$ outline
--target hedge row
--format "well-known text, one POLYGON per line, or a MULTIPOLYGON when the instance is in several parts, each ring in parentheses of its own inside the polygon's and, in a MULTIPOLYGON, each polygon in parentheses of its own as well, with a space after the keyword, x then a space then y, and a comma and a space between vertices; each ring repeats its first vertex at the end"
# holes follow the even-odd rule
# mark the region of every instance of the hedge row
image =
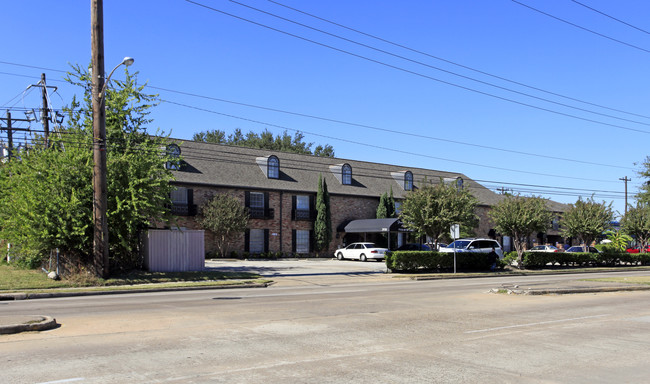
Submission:
POLYGON ((650 253, 639 253, 635 254, 624 252, 581 253, 565 252, 555 252, 551 253, 541 252, 524 252, 523 259, 524 268, 540 268, 549 265, 572 266, 598 266, 635 265, 646 265, 650 264, 650 253))
MULTIPOLYGON (((386 253, 385 260, 388 269, 397 272, 408 272, 423 271, 444 270, 453 269, 454 263, 454 253, 444 253, 433 251, 394 251, 386 253)), ((457 270, 489 270, 495 260, 490 254, 482 253, 457 253, 456 262, 457 270)))

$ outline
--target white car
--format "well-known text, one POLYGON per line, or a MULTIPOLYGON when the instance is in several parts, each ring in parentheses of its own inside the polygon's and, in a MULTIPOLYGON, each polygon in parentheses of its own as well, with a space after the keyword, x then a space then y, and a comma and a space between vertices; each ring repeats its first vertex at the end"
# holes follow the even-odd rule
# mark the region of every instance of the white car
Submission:
POLYGON ((454 248, 457 253, 469 252, 486 253, 494 252, 501 258, 505 257, 501 246, 498 241, 491 239, 457 239, 446 247, 440 248, 438 252, 454 252, 454 248))
POLYGON ((557 247, 549 245, 538 245, 533 247, 528 251, 533 252, 557 252, 559 251, 557 247))
POLYGON ((374 243, 364 242, 359 242, 350 244, 344 248, 338 249, 334 254, 336 258, 340 260, 347 259, 357 259, 362 261, 366 261, 369 259, 375 259, 379 260, 384 259, 386 253, 389 249, 377 247, 374 243))

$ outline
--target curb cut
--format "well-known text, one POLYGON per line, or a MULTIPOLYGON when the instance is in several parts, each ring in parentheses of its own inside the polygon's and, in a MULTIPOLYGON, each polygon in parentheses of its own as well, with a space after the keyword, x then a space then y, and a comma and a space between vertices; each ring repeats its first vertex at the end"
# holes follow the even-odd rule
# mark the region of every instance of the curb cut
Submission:
POLYGON ((12 324, 8 325, 0 326, 0 334, 12 334, 24 332, 28 332, 49 330, 57 327, 58 325, 55 319, 51 317, 47 316, 39 316, 41 320, 37 322, 33 322, 21 324, 12 324))

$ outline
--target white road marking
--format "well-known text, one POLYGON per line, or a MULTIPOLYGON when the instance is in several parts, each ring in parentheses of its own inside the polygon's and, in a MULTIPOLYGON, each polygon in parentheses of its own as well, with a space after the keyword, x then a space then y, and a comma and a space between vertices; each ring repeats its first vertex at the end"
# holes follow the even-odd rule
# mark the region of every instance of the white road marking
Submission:
POLYGON ((525 327, 548 324, 580 320, 598 318, 602 317, 609 316, 609 314, 601 314, 603 315, 598 315, 581 317, 555 320, 540 322, 514 325, 499 327, 485 329, 468 331, 465 332, 466 334, 487 332, 506 329, 525 327))
POLYGON ((84 378, 72 378, 68 379, 64 379, 60 380, 37 383, 38 384, 47 384, 66 383, 78 381, 82 381, 86 379, 84 378))

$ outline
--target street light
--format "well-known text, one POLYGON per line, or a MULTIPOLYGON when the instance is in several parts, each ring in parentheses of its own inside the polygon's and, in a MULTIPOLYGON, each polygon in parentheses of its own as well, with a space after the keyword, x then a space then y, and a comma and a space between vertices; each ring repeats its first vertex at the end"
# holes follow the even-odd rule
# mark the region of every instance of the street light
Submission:
POLYGON ((92 99, 93 105, 93 158, 94 162, 93 173, 93 220, 94 224, 93 255, 96 273, 106 279, 109 274, 109 257, 107 211, 107 182, 106 175, 107 171, 106 138, 105 93, 107 84, 115 70, 123 64, 127 66, 131 65, 135 59, 126 56, 112 71, 104 80, 103 42, 94 42, 93 47, 93 95, 92 99))
POLYGON ((122 61, 122 62, 115 66, 110 73, 104 82, 101 92, 99 97, 103 100, 105 96, 105 91, 111 77, 117 68, 121 66, 122 65, 129 66, 133 64, 134 62, 134 58, 130 57, 125 57, 122 61))

